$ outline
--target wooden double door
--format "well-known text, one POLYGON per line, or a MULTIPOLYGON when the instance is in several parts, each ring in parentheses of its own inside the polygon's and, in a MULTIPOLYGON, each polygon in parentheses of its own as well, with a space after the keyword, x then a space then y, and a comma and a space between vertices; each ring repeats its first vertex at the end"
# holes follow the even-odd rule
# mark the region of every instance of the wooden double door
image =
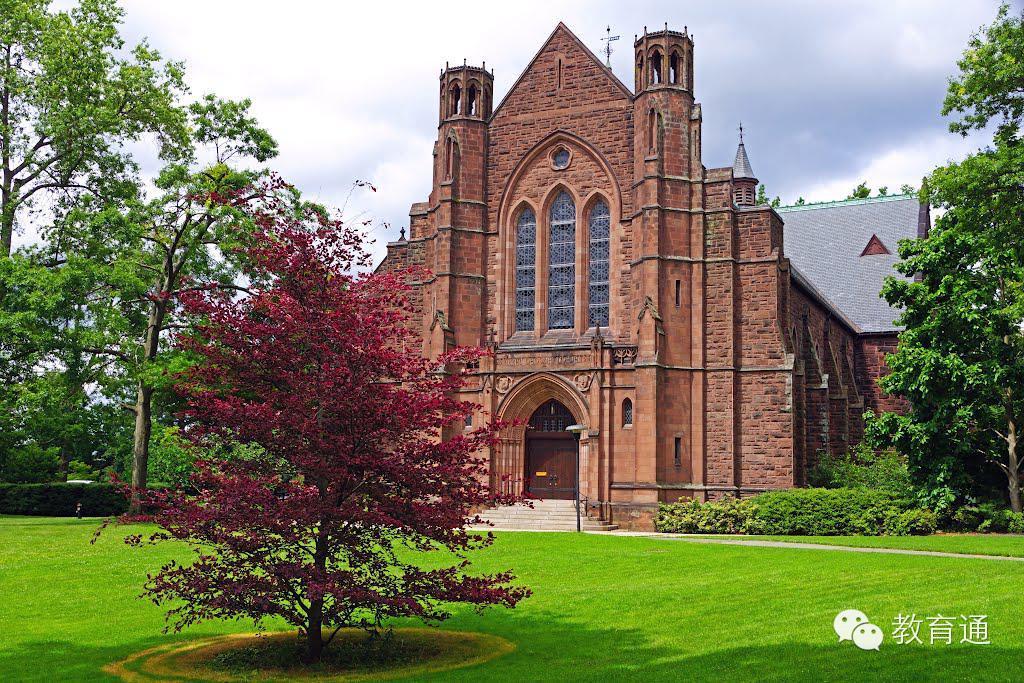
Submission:
POLYGON ((557 499, 573 499, 575 488, 575 442, 570 434, 568 438, 560 437, 551 438, 546 435, 527 438, 526 461, 527 494, 538 498, 557 499))
POLYGON ((576 460, 576 443, 574 437, 564 429, 575 422, 571 414, 559 401, 551 400, 537 409, 531 418, 526 432, 525 465, 526 492, 531 496, 544 499, 573 499, 575 494, 576 460))

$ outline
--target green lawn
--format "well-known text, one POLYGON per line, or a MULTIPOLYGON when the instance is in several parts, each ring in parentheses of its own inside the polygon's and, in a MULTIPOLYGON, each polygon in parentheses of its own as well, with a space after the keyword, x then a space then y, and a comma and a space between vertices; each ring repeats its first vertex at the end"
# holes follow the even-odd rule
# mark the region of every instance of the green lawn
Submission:
MULTIPOLYGON (((647 538, 554 533, 502 533, 496 545, 474 558, 481 571, 512 567, 536 594, 514 610, 493 609, 480 616, 464 609, 444 627, 495 633, 517 644, 514 653, 478 666, 439 674, 425 680, 451 681, 614 680, 844 680, 1016 680, 1024 652, 1024 620, 1020 619, 1022 565, 1011 562, 698 544, 647 538), (891 622, 900 611, 925 615, 988 614, 992 645, 897 645, 891 638, 891 622), (836 612, 851 608, 863 610, 887 634, 879 652, 861 651, 848 642, 838 644, 831 624, 836 612)), ((87 543, 98 522, 0 517, 0 681, 108 680, 101 666, 172 638, 161 634, 162 616, 158 608, 136 598, 145 574, 182 550, 169 547, 129 549, 118 540, 124 529, 110 529, 95 547, 87 543)), ((172 637, 187 638, 249 629, 244 623, 214 623, 172 637)))
POLYGON ((867 536, 745 536, 738 535, 724 536, 708 536, 708 538, 750 540, 762 540, 878 548, 888 548, 1017 557, 1024 557, 1024 535, 948 534, 937 534, 929 536, 883 536, 879 537, 867 536))

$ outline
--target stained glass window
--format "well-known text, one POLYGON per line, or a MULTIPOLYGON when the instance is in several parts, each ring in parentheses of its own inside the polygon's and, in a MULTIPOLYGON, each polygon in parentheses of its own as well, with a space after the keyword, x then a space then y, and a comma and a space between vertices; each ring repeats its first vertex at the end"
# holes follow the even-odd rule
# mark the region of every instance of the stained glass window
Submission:
POLYGON ((564 148, 560 148, 555 153, 553 157, 553 162, 556 169, 563 169, 568 166, 570 159, 570 154, 568 150, 564 148))
POLYGON ((537 409, 530 418, 529 429, 542 432, 558 432, 565 431, 567 427, 574 424, 575 420, 571 412, 562 404, 555 399, 551 399, 537 409))
POLYGON ((536 257, 536 218, 533 210, 528 207, 522 211, 517 222, 516 231, 515 307, 515 331, 532 331, 534 326, 535 279, 536 257))
POLYGON ((575 205, 569 194, 563 191, 556 198, 550 210, 549 276, 548 289, 548 329, 571 329, 574 324, 575 278, 575 230, 576 218, 575 205))
POLYGON ((608 205, 603 201, 598 201, 591 210, 588 223, 589 231, 589 323, 590 327, 609 325, 609 272, 610 216, 608 205))

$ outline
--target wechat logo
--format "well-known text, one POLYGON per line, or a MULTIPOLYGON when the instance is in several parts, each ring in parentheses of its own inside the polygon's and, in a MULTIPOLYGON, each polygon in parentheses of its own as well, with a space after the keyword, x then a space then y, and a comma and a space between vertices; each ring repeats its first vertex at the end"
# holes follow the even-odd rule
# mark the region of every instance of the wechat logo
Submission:
POLYGON ((866 615, 861 611, 852 609, 840 612, 835 618, 833 624, 834 629, 840 641, 850 640, 859 648, 865 650, 878 650, 883 638, 883 633, 881 628, 870 622, 866 615))

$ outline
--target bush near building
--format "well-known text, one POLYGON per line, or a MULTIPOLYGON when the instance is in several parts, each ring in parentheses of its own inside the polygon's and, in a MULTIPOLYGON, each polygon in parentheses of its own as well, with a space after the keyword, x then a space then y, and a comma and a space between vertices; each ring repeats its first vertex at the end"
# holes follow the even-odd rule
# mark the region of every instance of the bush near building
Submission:
POLYGON ((915 507, 911 500, 888 491, 862 488, 825 489, 818 488, 802 488, 768 492, 755 497, 744 499, 729 498, 704 503, 693 500, 661 505, 655 520, 656 529, 663 532, 688 533, 826 536, 851 535, 926 535, 935 532, 937 523, 935 514, 929 510, 915 507))

